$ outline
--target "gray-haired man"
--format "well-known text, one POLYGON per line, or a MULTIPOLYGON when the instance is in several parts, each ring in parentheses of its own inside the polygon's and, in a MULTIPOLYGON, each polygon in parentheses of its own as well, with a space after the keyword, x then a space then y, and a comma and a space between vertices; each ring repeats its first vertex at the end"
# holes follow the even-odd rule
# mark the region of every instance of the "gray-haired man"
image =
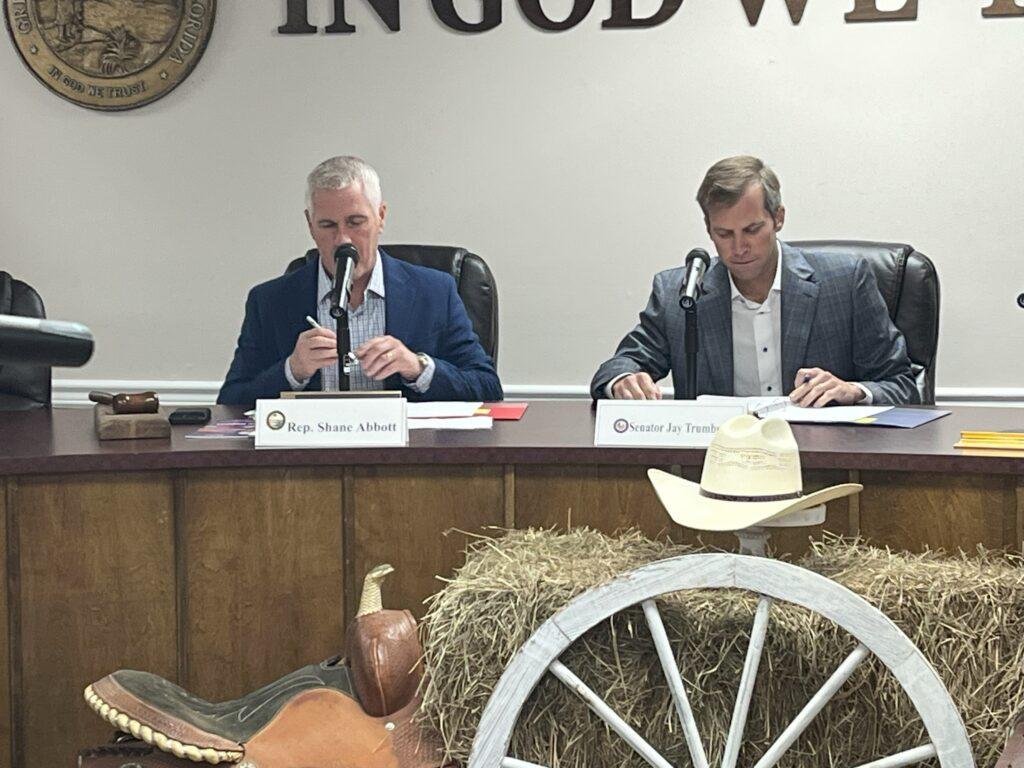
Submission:
POLYGON ((294 271, 251 289, 235 354, 218 399, 218 403, 250 405, 257 399, 276 397, 285 390, 332 390, 338 387, 335 321, 329 312, 335 248, 343 244, 353 244, 360 255, 353 278, 348 314, 352 347, 360 365, 351 382, 353 390, 400 389, 409 400, 502 400, 502 389, 493 364, 480 345, 451 276, 440 271, 402 262, 387 255, 378 245, 387 212, 376 171, 358 157, 342 156, 323 161, 308 177, 305 220, 321 257, 294 271), (307 318, 318 320, 312 329, 307 318))

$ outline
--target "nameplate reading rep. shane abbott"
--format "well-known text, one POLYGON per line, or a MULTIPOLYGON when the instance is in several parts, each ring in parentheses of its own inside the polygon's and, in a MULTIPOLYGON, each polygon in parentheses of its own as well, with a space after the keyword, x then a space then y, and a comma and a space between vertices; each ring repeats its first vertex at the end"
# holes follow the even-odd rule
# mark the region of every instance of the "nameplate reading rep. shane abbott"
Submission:
POLYGON ((407 402, 404 398, 329 398, 256 400, 255 430, 255 447, 296 448, 396 447, 408 445, 407 402))

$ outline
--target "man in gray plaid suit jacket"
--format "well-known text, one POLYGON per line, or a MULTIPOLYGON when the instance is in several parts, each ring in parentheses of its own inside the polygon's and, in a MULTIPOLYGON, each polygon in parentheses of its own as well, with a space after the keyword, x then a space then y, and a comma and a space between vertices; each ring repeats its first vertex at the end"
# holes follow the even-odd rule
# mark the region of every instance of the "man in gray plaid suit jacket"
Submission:
MULTIPOLYGON (((699 311, 697 394, 753 396, 787 396, 798 405, 818 407, 829 404, 892 404, 920 402, 903 337, 891 322, 869 265, 853 257, 817 254, 792 247, 776 239, 785 219, 779 182, 773 171, 757 158, 742 156, 719 161, 709 170, 697 195, 719 257, 705 273, 699 311)), ((662 395, 656 383, 671 371, 676 394, 682 398, 685 383, 684 314, 678 302, 684 276, 682 267, 656 274, 650 299, 640 318, 640 323, 621 341, 613 357, 601 365, 590 384, 593 398, 658 399, 662 395)))

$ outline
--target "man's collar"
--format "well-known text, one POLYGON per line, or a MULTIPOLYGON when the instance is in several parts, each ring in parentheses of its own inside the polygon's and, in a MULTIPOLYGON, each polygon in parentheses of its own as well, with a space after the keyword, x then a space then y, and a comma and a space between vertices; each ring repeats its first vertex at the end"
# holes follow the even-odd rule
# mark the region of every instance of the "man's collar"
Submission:
MULTIPOLYGON (((385 283, 382 262, 381 251, 378 249, 376 253, 376 262, 367 287, 367 290, 382 298, 385 298, 385 283)), ((324 268, 322 260, 318 259, 319 263, 318 278, 318 293, 321 303, 328 298, 331 290, 332 280, 324 268)))
MULTIPOLYGON (((774 293, 781 293, 782 289, 782 271, 783 249, 783 242, 777 239, 777 247, 778 255, 775 273, 772 285, 769 294, 774 293)), ((730 273, 727 271, 730 290, 730 296, 732 301, 741 300, 750 303, 754 303, 742 295, 736 286, 730 273)))

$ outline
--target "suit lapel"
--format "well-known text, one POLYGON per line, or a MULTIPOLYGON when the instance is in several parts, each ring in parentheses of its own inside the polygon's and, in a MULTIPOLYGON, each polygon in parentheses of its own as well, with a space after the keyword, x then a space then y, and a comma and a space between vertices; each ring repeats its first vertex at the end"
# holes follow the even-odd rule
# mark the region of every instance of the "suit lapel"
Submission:
POLYGON ((284 292, 286 303, 287 332, 286 341, 289 353, 293 347, 297 336, 310 327, 305 319, 307 315, 314 318, 318 316, 318 306, 317 288, 319 269, 319 259, 311 261, 292 274, 297 284, 286 288, 284 292))
POLYGON ((782 360, 783 392, 791 392, 799 368, 803 365, 808 342, 816 312, 819 287, 813 279, 815 273, 799 250, 783 244, 782 249, 782 320, 782 360))
POLYGON ((732 329, 728 273, 721 261, 716 261, 703 280, 704 294, 698 303, 698 342, 699 346, 698 393, 733 394, 732 329))
MULTIPOLYGON (((414 281, 410 280, 403 263, 396 260, 381 251, 380 256, 384 273, 385 295, 385 333, 401 341, 413 352, 420 351, 423 329, 416 327, 417 315, 416 311, 419 291, 414 281)), ((397 374, 388 378, 386 382, 387 389, 397 390, 401 388, 400 378, 397 374)))
POLYGON ((413 311, 416 305, 418 291, 414 282, 410 281, 401 263, 381 251, 381 256, 384 275, 385 305, 385 333, 401 340, 407 345, 412 344, 418 335, 414 326, 415 315, 413 311))
MULTIPOLYGON (((279 341, 279 353, 284 356, 290 355, 294 348, 297 337, 310 327, 306 319, 307 315, 314 318, 318 318, 318 300, 317 291, 320 259, 316 257, 290 275, 296 283, 285 287, 283 294, 285 299, 284 316, 284 334, 279 341)), ((321 388, 320 381, 321 375, 317 371, 307 388, 311 390, 321 388)))

